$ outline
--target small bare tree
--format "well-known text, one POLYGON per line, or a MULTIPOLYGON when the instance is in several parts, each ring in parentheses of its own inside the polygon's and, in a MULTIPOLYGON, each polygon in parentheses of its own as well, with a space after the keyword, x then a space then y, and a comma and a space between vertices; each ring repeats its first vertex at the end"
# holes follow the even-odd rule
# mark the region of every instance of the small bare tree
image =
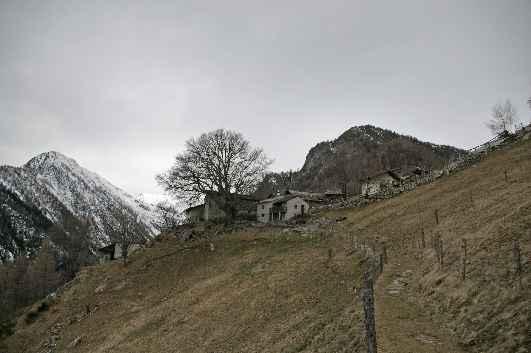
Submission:
POLYGON ((158 216, 155 226, 160 232, 171 230, 176 228, 183 223, 183 213, 174 205, 167 201, 161 201, 156 206, 156 211, 158 216))
POLYGON ((103 227, 110 240, 120 246, 121 254, 124 266, 127 264, 127 259, 129 252, 131 246, 135 244, 144 244, 149 235, 149 231, 147 229, 138 219, 138 218, 132 210, 125 205, 121 204, 119 206, 111 207, 109 209, 109 213, 112 217, 102 218, 103 227))
POLYGON ((82 266, 91 264, 94 260, 90 248, 90 242, 91 233, 93 229, 92 225, 88 219, 78 219, 71 215, 67 215, 63 220, 62 225, 53 225, 48 231, 49 238, 58 249, 62 265, 67 279, 72 279, 82 266))
POLYGON ((157 176, 157 180, 164 189, 178 199, 183 200, 191 205, 201 201, 206 192, 216 192, 220 195, 221 207, 225 213, 228 220, 232 220, 235 216, 237 199, 234 194, 247 194, 254 191, 261 180, 271 162, 265 155, 262 149, 252 148, 247 140, 240 133, 219 129, 188 140, 185 151, 176 156, 174 164, 169 171, 157 176))
POLYGON ((497 135, 505 131, 508 131, 513 129, 517 122, 517 113, 515 108, 509 100, 505 100, 507 101, 503 104, 498 103, 492 108, 491 119, 486 125, 490 129, 493 134, 497 135))

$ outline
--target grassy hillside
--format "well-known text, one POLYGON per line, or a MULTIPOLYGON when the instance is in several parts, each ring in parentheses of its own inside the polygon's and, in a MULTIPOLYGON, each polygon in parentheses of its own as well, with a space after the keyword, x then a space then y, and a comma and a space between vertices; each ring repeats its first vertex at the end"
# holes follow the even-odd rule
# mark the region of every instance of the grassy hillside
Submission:
POLYGON ((82 339, 75 351, 82 352, 253 352, 261 351, 284 352, 307 350, 316 351, 351 351, 358 343, 359 317, 355 310, 353 286, 358 274, 351 260, 337 244, 319 236, 303 236, 264 229, 250 234, 244 231, 226 235, 224 240, 213 241, 214 251, 207 242, 184 244, 171 240, 165 240, 132 257, 132 262, 126 269, 118 263, 90 268, 81 273, 51 309, 30 326, 21 320, 17 334, 8 341, 10 352, 39 352, 48 345, 50 337, 57 334, 57 352, 73 351, 67 347, 78 337, 82 339), (328 248, 333 248, 333 258, 329 259, 328 248), (91 312, 87 314, 87 304, 91 312))
POLYGON ((475 352, 529 352, 531 348, 531 300, 529 258, 531 247, 531 142, 525 141, 489 155, 487 159, 469 169, 421 187, 410 193, 360 210, 341 210, 329 214, 348 216, 344 226, 357 237, 385 241, 390 249, 390 262, 377 286, 377 324, 382 341, 394 337, 388 344, 391 352, 427 351, 426 345, 419 350, 406 348, 418 344, 423 339, 419 335, 425 330, 421 316, 428 316, 441 333, 430 346, 435 352, 440 340, 448 335, 454 336, 464 350, 475 352), (521 249, 522 285, 515 273, 513 245, 516 239, 521 249), (439 264, 432 243, 437 236, 441 237, 443 245, 443 265, 439 264), (462 281, 463 238, 467 244, 466 279, 462 281), (409 327, 410 336, 405 328, 407 324, 419 320, 419 324, 409 327), (426 247, 422 249, 422 229, 424 228, 426 247), (391 293, 396 287, 404 289, 399 294, 391 293), (440 224, 436 224, 435 210, 437 210, 440 224))
POLYGON ((7 352, 363 352, 363 322, 358 296, 363 254, 358 245, 364 241, 375 242, 376 252, 385 241, 390 259, 376 285, 376 317, 380 352, 528 352, 530 346, 531 300, 529 264, 531 217, 531 142, 527 141, 494 153, 476 166, 393 199, 373 204, 365 208, 328 211, 319 216, 313 226, 299 229, 253 228, 223 234, 212 242, 180 243, 168 237, 151 247, 134 254, 128 267, 115 263, 87 268, 66 288, 51 307, 29 325, 22 316, 17 325, 17 333, 6 341, 7 352), (514 273, 513 240, 519 241, 523 271, 521 287, 514 273), (442 238, 444 259, 441 267, 430 244, 436 235, 442 238), (461 279, 462 239, 467 239, 467 271, 465 281, 461 279), (422 247, 422 229, 424 229, 426 247, 422 247), (341 222, 334 221, 339 215, 347 218, 341 222), (439 225, 435 220, 435 209, 439 216, 439 225))

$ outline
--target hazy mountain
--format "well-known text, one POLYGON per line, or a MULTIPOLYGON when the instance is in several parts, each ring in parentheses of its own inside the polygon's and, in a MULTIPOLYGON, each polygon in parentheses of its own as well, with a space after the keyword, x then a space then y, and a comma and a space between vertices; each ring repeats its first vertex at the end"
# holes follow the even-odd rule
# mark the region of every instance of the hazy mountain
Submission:
POLYGON ((0 166, 0 226, 1 237, 0 252, 7 258, 13 255, 15 251, 31 252, 35 244, 40 243, 40 239, 46 236, 46 229, 52 224, 62 224, 65 218, 72 215, 79 219, 89 220, 94 227, 90 241, 94 248, 109 242, 109 237, 104 233, 102 224, 111 217, 109 209, 123 205, 131 209, 134 216, 152 233, 155 216, 151 205, 146 204, 113 185, 98 175, 80 166, 76 161, 57 152, 47 152, 33 158, 21 167, 0 166), (14 246, 5 246, 1 244, 18 244, 14 246))

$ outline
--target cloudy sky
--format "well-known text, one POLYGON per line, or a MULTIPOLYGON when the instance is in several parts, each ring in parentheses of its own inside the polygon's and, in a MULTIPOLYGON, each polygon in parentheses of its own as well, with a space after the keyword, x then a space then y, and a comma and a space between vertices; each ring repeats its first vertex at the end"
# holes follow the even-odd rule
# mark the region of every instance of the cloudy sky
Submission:
POLYGON ((99 0, 52 1, 0 0, 0 164, 20 165, 34 155, 49 150, 60 151, 124 189, 149 196, 162 193, 154 181, 154 174, 167 169, 187 138, 220 127, 239 131, 275 159, 274 170, 301 168, 308 149, 321 140, 332 139, 351 126, 369 123, 438 143, 470 148, 490 137, 484 125, 493 104, 509 98, 517 108, 521 120, 529 122, 531 114, 525 102, 531 94, 531 0, 428 1, 330 0, 262 1, 240 0, 141 1, 99 0))

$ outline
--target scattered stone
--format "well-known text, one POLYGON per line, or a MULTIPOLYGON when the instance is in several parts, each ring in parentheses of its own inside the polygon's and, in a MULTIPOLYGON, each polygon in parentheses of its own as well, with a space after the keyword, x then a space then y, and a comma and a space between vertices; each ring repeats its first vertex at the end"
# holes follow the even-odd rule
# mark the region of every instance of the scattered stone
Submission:
POLYGON ((421 334, 415 337, 416 340, 425 344, 441 344, 440 340, 438 338, 431 336, 423 334, 421 334))
POLYGON ((106 288, 107 284, 105 283, 102 284, 95 289, 94 292, 95 294, 99 294, 103 292, 106 288))
POLYGON ((68 348, 73 348, 78 346, 82 341, 82 336, 79 336, 73 340, 68 346, 68 348))
POLYGON ((118 291, 116 290, 121 290, 127 285, 127 281, 125 280, 122 281, 115 286, 114 285, 113 290, 118 291))
POLYGON ((400 294, 409 284, 408 280, 405 278, 410 275, 407 273, 402 274, 404 275, 399 275, 397 278, 393 279, 393 280, 391 284, 387 286, 386 290, 389 295, 394 296, 399 296, 400 294))

